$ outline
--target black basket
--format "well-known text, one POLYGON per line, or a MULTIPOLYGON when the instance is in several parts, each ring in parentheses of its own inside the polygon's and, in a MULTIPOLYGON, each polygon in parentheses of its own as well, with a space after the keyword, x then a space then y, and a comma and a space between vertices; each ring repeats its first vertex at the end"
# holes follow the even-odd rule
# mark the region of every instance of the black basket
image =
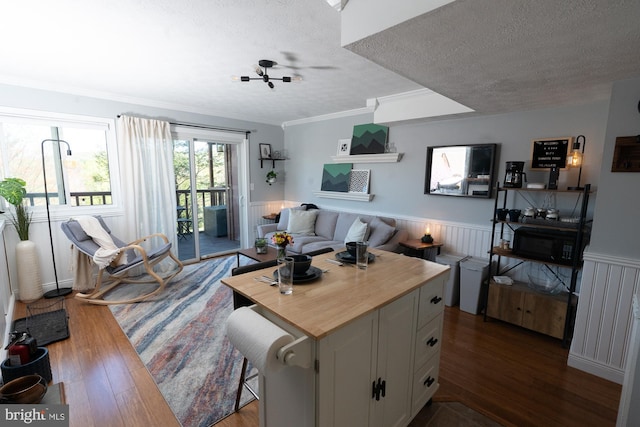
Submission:
POLYGON ((0 367, 2 374, 3 381, 5 384, 14 379, 33 374, 40 374, 46 381, 48 383, 52 381, 52 374, 48 349, 45 347, 38 347, 32 361, 22 365, 16 366, 11 365, 10 358, 3 361, 0 367))
POLYGON ((69 338, 68 316, 64 306, 64 298, 61 297, 53 299, 40 301, 27 305, 27 317, 15 320, 12 330, 20 332, 28 332, 36 341, 39 346, 45 346, 53 342, 69 338))

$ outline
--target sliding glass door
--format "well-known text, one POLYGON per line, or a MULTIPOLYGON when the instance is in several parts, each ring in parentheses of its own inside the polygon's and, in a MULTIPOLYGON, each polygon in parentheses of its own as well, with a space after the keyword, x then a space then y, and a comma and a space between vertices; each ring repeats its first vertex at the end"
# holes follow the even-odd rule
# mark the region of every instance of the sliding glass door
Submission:
POLYGON ((234 252, 242 246, 247 227, 243 218, 247 217, 244 193, 246 179, 243 172, 247 170, 243 165, 246 160, 243 153, 247 144, 243 134, 235 135, 231 138, 227 135, 212 135, 208 132, 183 131, 178 127, 174 132, 174 164, 176 179, 177 213, 178 257, 184 261, 194 261, 226 253, 234 252))

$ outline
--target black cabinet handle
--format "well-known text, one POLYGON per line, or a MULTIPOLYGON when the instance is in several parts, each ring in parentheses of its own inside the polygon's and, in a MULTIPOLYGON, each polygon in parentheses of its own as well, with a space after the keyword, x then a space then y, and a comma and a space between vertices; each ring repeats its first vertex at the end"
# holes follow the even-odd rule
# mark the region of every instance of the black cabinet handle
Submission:
POLYGON ((379 400, 378 389, 376 386, 376 381, 374 380, 372 384, 372 399, 375 398, 377 399, 375 400, 379 400))
POLYGON ((386 380, 383 380, 381 384, 381 396, 384 397, 385 397, 386 391, 386 380))
POLYGON ((438 340, 437 338, 433 337, 431 337, 427 342, 426 340, 426 345, 433 347, 437 344, 438 340))
POLYGON ((436 379, 429 376, 424 382, 423 385, 430 387, 434 382, 435 380, 436 379))
POLYGON ((437 296, 435 296, 431 299, 431 303, 434 304, 438 304, 441 300, 442 302, 442 298, 437 296))

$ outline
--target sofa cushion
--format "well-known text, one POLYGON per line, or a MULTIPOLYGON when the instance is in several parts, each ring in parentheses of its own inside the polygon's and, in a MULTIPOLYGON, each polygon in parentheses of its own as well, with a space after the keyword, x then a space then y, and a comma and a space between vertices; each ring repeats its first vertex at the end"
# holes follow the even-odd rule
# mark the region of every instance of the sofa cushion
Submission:
POLYGON ((315 236, 315 225, 318 212, 317 210, 312 210, 308 211, 304 210, 291 210, 289 213, 289 218, 287 231, 292 234, 308 235, 315 236))
POLYGON ((294 241, 292 245, 287 246, 287 251, 293 252, 299 254, 304 252, 308 252, 307 248, 310 243, 317 242, 326 242, 325 238, 319 236, 299 235, 294 236, 294 241))
POLYGON ((315 235, 324 237, 327 240, 332 240, 335 232, 336 224, 338 217, 338 212, 326 210, 318 210, 318 215, 316 220, 315 229, 315 235))
POLYGON ((371 247, 376 247, 385 244, 394 234, 396 229, 383 221, 380 218, 376 217, 369 223, 370 233, 368 241, 371 247))
POLYGON ((361 221, 360 217, 357 217, 352 224, 347 233, 344 240, 345 243, 349 242, 353 242, 364 241, 367 230, 367 224, 361 221))
POLYGON ((288 225, 289 221, 289 214, 290 210, 304 210, 307 208, 305 207, 291 207, 293 208, 288 208, 281 210, 280 214, 280 218, 278 223, 277 226, 277 230, 279 231, 283 231, 287 230, 288 225))

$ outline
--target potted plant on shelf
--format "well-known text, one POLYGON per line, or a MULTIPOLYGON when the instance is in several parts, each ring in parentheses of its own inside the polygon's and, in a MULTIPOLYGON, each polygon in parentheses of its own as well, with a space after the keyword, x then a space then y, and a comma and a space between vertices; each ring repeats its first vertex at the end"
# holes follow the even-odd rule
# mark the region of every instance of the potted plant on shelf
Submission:
POLYGON ((270 185, 271 185, 276 182, 277 176, 277 174, 273 169, 266 174, 266 182, 270 185))
POLYGON ((18 283, 20 300, 27 302, 33 301, 42 297, 43 293, 38 257, 37 247, 35 243, 29 240, 29 230, 32 218, 32 214, 24 204, 23 200, 26 195, 26 182, 19 178, 7 178, 0 182, 0 196, 15 208, 15 213, 11 213, 10 220, 14 226, 21 241, 16 246, 16 258, 18 283))

